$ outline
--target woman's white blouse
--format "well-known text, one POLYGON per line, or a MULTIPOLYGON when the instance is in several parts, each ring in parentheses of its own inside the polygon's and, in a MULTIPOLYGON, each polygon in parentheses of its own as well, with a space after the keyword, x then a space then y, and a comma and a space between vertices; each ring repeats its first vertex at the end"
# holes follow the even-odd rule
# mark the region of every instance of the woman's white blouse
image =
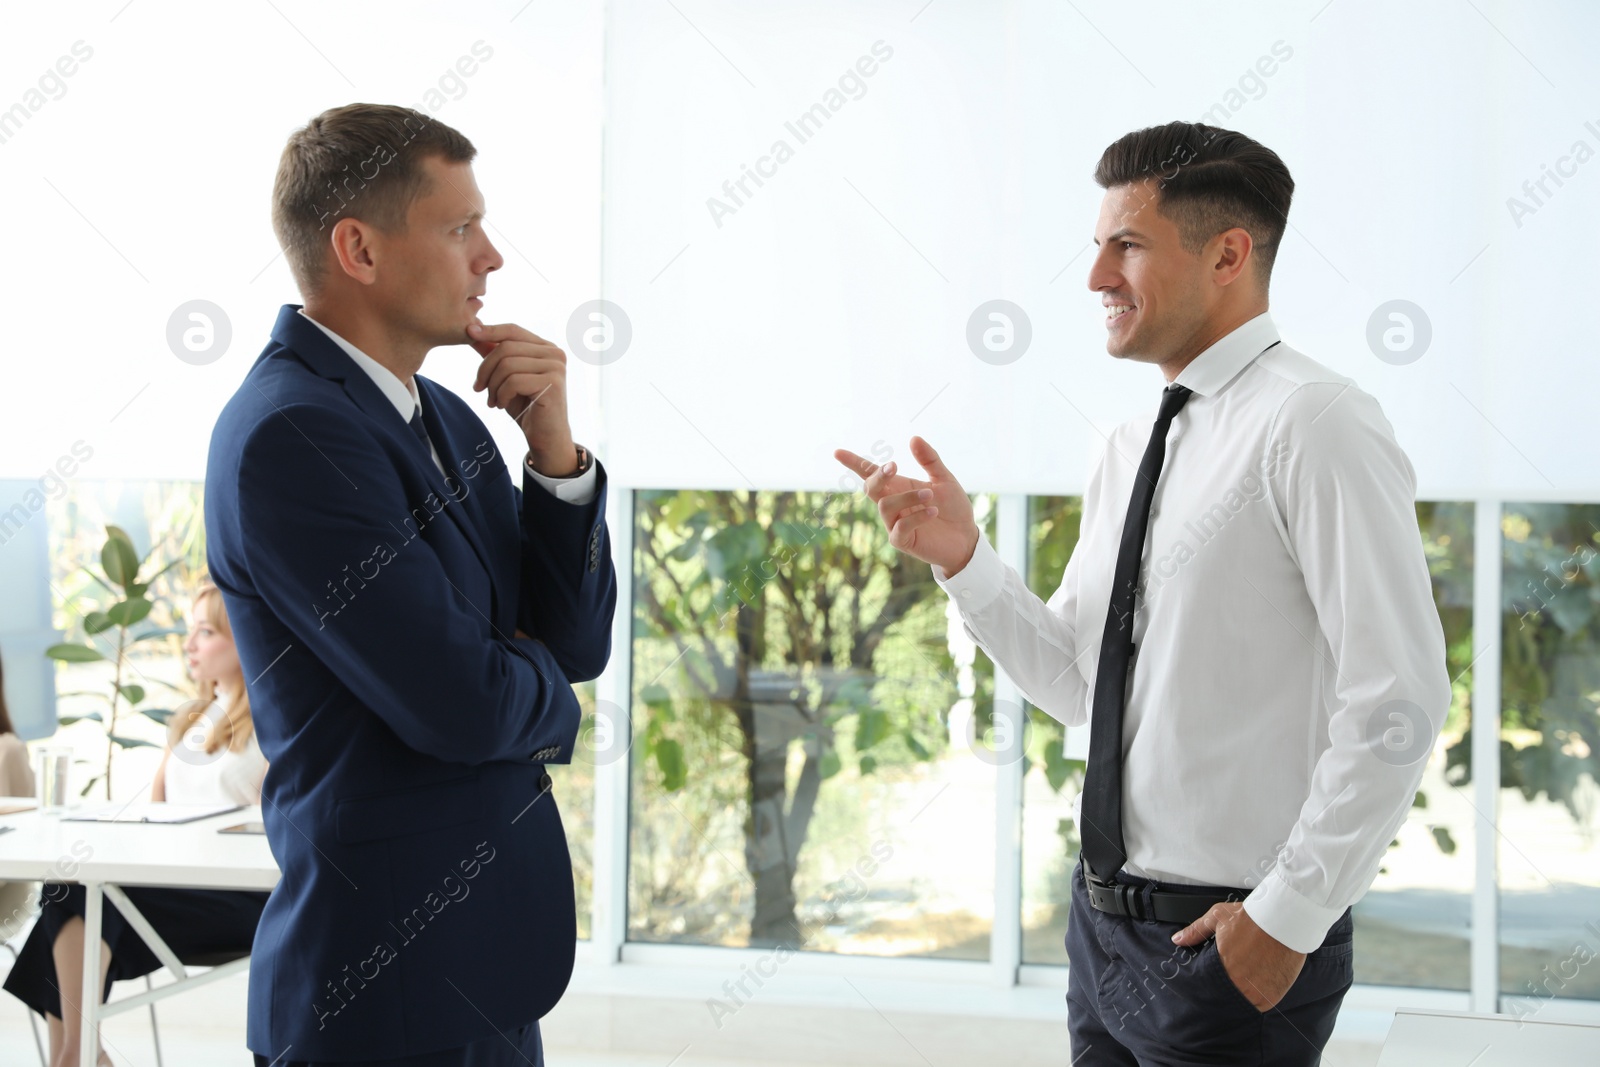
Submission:
MULTIPOLYGON (((249 806, 259 804, 261 787, 268 765, 260 750, 253 732, 243 750, 234 753, 225 746, 209 753, 204 750, 211 728, 196 721, 168 756, 165 771, 165 797, 168 802, 178 804, 236 803, 249 806)), ((223 715, 222 705, 215 700, 204 713, 215 724, 223 715)))

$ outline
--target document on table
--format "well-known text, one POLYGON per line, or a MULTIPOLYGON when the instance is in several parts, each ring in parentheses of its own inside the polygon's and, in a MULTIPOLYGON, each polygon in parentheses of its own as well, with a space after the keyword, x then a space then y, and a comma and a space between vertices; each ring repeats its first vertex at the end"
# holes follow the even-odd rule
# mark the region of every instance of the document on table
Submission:
POLYGON ((63 816, 63 821, 82 821, 177 824, 190 822, 242 809, 242 804, 187 805, 153 801, 143 801, 123 804, 113 804, 79 810, 63 816))

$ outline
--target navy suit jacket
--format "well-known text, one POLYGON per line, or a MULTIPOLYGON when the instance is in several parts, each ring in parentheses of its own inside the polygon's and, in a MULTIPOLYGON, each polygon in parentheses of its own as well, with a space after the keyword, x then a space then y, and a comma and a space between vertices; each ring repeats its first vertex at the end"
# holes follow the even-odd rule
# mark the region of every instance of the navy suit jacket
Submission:
POLYGON ((544 764, 571 762, 581 714, 571 683, 596 677, 608 660, 616 587, 605 520, 605 474, 594 502, 578 506, 558 499, 524 473, 519 492, 483 421, 457 395, 418 375, 425 426, 450 476, 441 475, 423 444, 365 372, 293 305, 284 306, 268 344, 216 423, 210 445, 204 502, 210 574, 223 595, 249 692, 260 747, 271 764, 263 788, 263 819, 281 874, 256 933, 250 972, 247 1045, 256 1053, 310 1061, 399 1057, 455 1047, 522 1026, 546 1014, 566 989, 575 956, 575 912, 570 856, 544 764))

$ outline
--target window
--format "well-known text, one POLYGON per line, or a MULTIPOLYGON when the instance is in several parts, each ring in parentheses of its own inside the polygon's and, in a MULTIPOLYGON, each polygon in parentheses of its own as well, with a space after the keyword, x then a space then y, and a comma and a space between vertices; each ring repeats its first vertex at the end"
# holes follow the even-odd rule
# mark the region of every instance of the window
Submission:
POLYGON ((1443 728, 1430 753, 1413 808, 1397 834, 1368 893, 1355 906, 1355 980, 1360 983, 1467 990, 1470 984, 1470 914, 1473 894, 1476 814, 1466 785, 1471 763, 1470 712, 1472 638, 1474 505, 1468 503, 1425 502, 1415 505, 1446 645, 1448 671, 1452 681, 1452 704, 1443 728))
MULTIPOLYGON (((994 769, 967 746, 992 704, 993 668, 953 621, 929 567, 892 549, 873 506, 856 493, 641 491, 635 497, 632 798, 628 937, 633 940, 713 945, 776 946, 869 955, 987 959, 993 914, 994 769)), ((992 499, 977 499, 980 517, 993 517, 992 499)))
MULTIPOLYGON (((1070 904, 1071 874, 1081 847, 1072 816, 1072 798, 1081 790, 1086 764, 1083 759, 1068 759, 1064 752, 1065 728, 1049 715, 1029 705, 1031 733, 1024 776, 1022 867, 1022 963, 1065 964, 1067 959, 1064 941, 1070 904)), ((1029 497, 1027 583, 1035 594, 1046 600, 1059 588, 1067 562, 1076 546, 1082 517, 1080 497, 1029 497)))
MULTIPOLYGON (((594 864, 595 765, 597 760, 596 733, 596 686, 592 680, 574 686, 583 713, 576 748, 570 764, 549 764, 546 769, 552 776, 552 795, 556 798, 571 855, 575 895, 577 935, 582 941, 591 937, 593 906, 594 864)), ((604 732, 606 723, 598 728, 604 732)))
POLYGON ((1600 547, 1600 505, 1506 504, 1502 514, 1502 691, 1499 829, 1500 979, 1504 1011, 1528 1015, 1551 997, 1600 999, 1600 864, 1596 840, 1600 769, 1600 547))

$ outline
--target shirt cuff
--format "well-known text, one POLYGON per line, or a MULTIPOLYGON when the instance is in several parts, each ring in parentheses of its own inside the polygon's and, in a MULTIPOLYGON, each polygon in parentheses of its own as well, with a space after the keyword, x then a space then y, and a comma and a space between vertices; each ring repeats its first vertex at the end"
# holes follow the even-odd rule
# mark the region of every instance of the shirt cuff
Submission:
POLYGON ((936 581, 956 603, 963 613, 977 612, 988 606, 1000 592, 1005 582, 1005 567, 985 536, 981 533, 971 559, 954 577, 948 576, 942 566, 933 563, 931 570, 936 581))
POLYGON ((554 477, 543 474, 532 467, 530 457, 525 456, 524 469, 531 478, 559 500, 576 505, 588 504, 593 501, 597 491, 598 465, 591 454, 590 468, 580 474, 563 477, 554 477))
POLYGON ((1275 870, 1270 872, 1245 900, 1244 909, 1262 930, 1292 950, 1308 954, 1321 946, 1329 929, 1342 915, 1344 907, 1331 908, 1313 903, 1294 889, 1275 870))

